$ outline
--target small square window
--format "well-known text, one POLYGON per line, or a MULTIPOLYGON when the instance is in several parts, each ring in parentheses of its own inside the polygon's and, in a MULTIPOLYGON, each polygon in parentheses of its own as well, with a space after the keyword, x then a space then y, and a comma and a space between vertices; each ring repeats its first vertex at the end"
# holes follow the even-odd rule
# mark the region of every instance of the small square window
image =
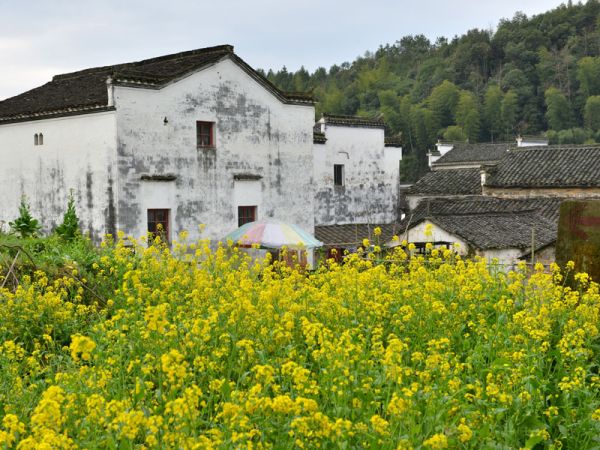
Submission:
POLYGON ((147 209, 147 228, 149 233, 153 236, 160 236, 163 242, 169 243, 169 209, 147 209))
POLYGON ((215 147, 214 122, 209 122, 197 121, 197 148, 208 148, 215 147))
POLYGON ((334 167, 334 186, 344 186, 344 165, 340 164, 335 164, 334 167))
POLYGON ((245 224, 256 221, 257 215, 257 206, 238 206, 238 226, 240 227, 245 224))

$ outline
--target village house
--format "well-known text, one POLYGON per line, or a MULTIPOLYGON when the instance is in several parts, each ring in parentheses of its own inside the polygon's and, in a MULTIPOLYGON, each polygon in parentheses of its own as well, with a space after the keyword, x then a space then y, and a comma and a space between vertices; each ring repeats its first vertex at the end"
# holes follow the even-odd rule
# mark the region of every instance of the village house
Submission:
POLYGON ((399 139, 385 138, 385 125, 381 119, 324 114, 315 125, 314 142, 315 227, 315 235, 328 249, 353 250, 361 245, 363 238, 372 238, 374 228, 379 227, 385 231, 382 238, 387 237, 388 232, 398 220, 400 165, 402 157, 402 149, 399 139))
POLYGON ((324 116, 314 128, 314 103, 310 95, 282 92, 235 54, 232 46, 224 45, 163 56, 137 62, 94 68, 55 76, 48 84, 0 102, 0 151, 3 161, 0 171, 0 226, 15 218, 20 197, 25 194, 47 233, 61 220, 69 194, 72 190, 83 229, 98 242, 105 234, 120 231, 138 238, 161 227, 170 241, 185 229, 192 239, 202 237, 217 241, 230 231, 249 221, 271 218, 293 223, 314 234, 314 225, 395 222, 401 148, 398 142, 384 142, 384 124, 379 120, 340 116, 324 116))
POLYGON ((600 146, 536 146, 528 145, 514 146, 502 151, 489 145, 481 145, 481 152, 469 162, 475 150, 458 147, 449 151, 432 165, 432 170, 411 187, 406 194, 410 210, 401 225, 408 240, 423 246, 428 242, 460 242, 465 254, 478 255, 488 258, 499 258, 503 264, 510 265, 520 259, 535 257, 536 261, 548 263, 553 262, 560 203, 563 199, 583 198, 600 198, 600 146))
POLYGON ((464 257, 481 256, 489 260, 496 258, 501 264, 512 266, 525 255, 529 255, 533 252, 537 261, 552 262, 557 230, 558 214, 561 199, 549 198, 517 199, 504 199, 479 196, 452 199, 434 198, 423 201, 413 210, 409 212, 404 220, 398 225, 397 235, 401 240, 389 242, 391 247, 398 245, 403 240, 414 243, 421 250, 429 243, 435 246, 445 245, 447 247, 458 244, 455 250, 464 257))

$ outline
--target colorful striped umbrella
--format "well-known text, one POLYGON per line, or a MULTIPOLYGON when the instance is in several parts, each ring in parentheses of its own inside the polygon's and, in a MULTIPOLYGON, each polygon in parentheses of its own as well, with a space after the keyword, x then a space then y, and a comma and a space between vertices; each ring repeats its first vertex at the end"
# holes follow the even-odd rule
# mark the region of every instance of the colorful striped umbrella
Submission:
POLYGON ((274 220, 262 220, 245 224, 223 238, 224 242, 230 240, 242 246, 247 246, 258 245, 263 248, 280 248, 284 246, 292 249, 321 247, 323 243, 319 241, 296 225, 274 220))

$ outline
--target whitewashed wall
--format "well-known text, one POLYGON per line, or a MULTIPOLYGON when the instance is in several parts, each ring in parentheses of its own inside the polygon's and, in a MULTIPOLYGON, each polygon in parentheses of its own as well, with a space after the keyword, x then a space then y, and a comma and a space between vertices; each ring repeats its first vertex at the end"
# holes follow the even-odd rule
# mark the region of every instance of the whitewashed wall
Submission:
POLYGON ((397 209, 399 178, 399 164, 402 157, 402 148, 384 147, 384 130, 380 128, 365 128, 325 124, 323 127, 327 140, 325 144, 313 144, 314 158, 315 202, 315 224, 321 225, 364 223, 393 223, 397 218, 397 209), (334 164, 344 164, 344 187, 334 186, 334 164))
POLYGON ((116 146, 116 121, 114 112, 97 113, 0 125, 0 221, 5 223, 4 230, 8 227, 7 223, 17 217, 20 198, 24 193, 30 201, 33 216, 40 219, 44 232, 49 232, 62 222, 70 189, 74 192, 77 211, 84 232, 89 232, 97 241, 107 232, 113 233, 116 211, 116 168, 115 164, 116 146), (45 144, 34 146, 34 133, 43 133, 45 144))
POLYGON ((258 219, 272 217, 297 224, 310 233, 314 233, 312 162, 312 127, 314 119, 314 107, 284 104, 232 61, 227 59, 158 90, 152 90, 118 86, 114 87, 115 104, 117 108, 119 187, 119 228, 137 236, 146 234, 146 209, 168 207, 171 211, 172 236, 183 230, 189 231, 192 239, 198 237, 198 224, 206 224, 203 236, 216 241, 237 227, 237 203, 248 200, 240 197, 247 194, 260 199, 258 219), (216 150, 198 149, 196 141, 196 121, 216 122, 216 150), (262 177, 245 191, 234 178, 237 173, 262 177), (174 181, 148 182, 140 179, 142 175, 160 175, 171 174, 177 177, 174 181), (149 183, 155 185, 150 196, 145 186, 149 183), (164 125, 165 116, 169 124, 164 125))
POLYGON ((462 255, 467 255, 469 248, 465 241, 456 236, 446 231, 430 221, 425 220, 420 223, 410 228, 407 232, 403 232, 398 234, 400 241, 405 240, 412 243, 423 242, 432 242, 436 241, 449 242, 459 244, 455 250, 462 255), (431 225, 431 236, 426 233, 427 227, 431 225))

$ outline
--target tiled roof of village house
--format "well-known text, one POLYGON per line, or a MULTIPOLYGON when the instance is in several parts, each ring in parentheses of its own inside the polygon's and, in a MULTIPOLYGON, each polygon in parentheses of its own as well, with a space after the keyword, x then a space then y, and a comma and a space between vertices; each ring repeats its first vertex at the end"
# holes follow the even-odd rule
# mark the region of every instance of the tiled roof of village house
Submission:
POLYGON ((554 242, 556 238, 559 209, 562 199, 550 198, 506 199, 477 196, 460 199, 438 199, 424 200, 399 223, 398 236, 402 237, 408 227, 412 227, 427 219, 436 224, 446 231, 457 236, 480 249, 525 248, 531 246, 531 228, 535 229, 536 248, 540 248, 554 242))
POLYGON ((481 177, 479 168, 470 168, 466 169, 439 170, 429 172, 421 178, 408 189, 406 190, 406 194, 411 195, 474 195, 481 194, 481 177))
POLYGON ((442 166, 446 164, 475 163, 489 163, 499 161, 505 154, 510 147, 514 146, 514 143, 479 143, 475 144, 465 143, 456 143, 453 148, 437 160, 434 164, 436 166, 442 166))
POLYGON ((191 72, 215 63, 225 57, 230 57, 250 75, 284 102, 291 103, 312 104, 313 100, 309 95, 298 93, 284 93, 277 88, 233 53, 233 46, 223 45, 178 53, 130 63, 100 67, 54 76, 52 80, 44 85, 0 102, 0 123, 4 122, 35 119, 50 116, 101 110, 109 107, 106 81, 110 77, 115 84, 124 84, 141 87, 158 88, 191 72))
POLYGON ((386 136, 384 139, 384 145, 387 147, 402 147, 402 139, 401 135, 397 135, 393 136, 386 136))
POLYGON ((523 188, 570 187, 600 187, 600 145, 591 145, 589 146, 548 146, 515 148, 510 150, 490 172, 486 185, 493 187, 523 188))
POLYGON ((356 247, 361 245, 364 238, 370 239, 372 243, 380 242, 382 245, 392 239, 394 235, 399 228, 396 224, 345 224, 339 225, 315 226, 315 237, 324 243, 326 247, 356 247), (382 232, 378 239, 374 236, 373 231, 376 227, 380 227, 382 232))
POLYGON ((531 247, 532 235, 532 229, 535 229, 535 248, 543 247, 556 240, 556 223, 534 212, 518 212, 516 213, 499 213, 456 215, 439 215, 428 217, 429 220, 448 232, 461 238, 470 244, 481 250, 514 248, 525 249, 531 247))
POLYGON ((327 140, 325 133, 318 131, 313 131, 313 143, 318 144, 325 144, 327 140))
POLYGON ((354 116, 337 115, 329 114, 323 114, 322 118, 326 124, 331 125, 348 126, 352 127, 373 128, 384 128, 385 124, 381 118, 373 118, 354 116))
POLYGON ((563 199, 561 198, 542 197, 522 198, 502 198, 483 196, 479 195, 453 199, 435 198, 421 200, 415 208, 409 212, 404 220, 399 224, 403 231, 406 227, 408 222, 414 223, 430 215, 456 215, 487 214, 529 212, 537 212, 546 218, 557 222, 560 205, 563 199))

